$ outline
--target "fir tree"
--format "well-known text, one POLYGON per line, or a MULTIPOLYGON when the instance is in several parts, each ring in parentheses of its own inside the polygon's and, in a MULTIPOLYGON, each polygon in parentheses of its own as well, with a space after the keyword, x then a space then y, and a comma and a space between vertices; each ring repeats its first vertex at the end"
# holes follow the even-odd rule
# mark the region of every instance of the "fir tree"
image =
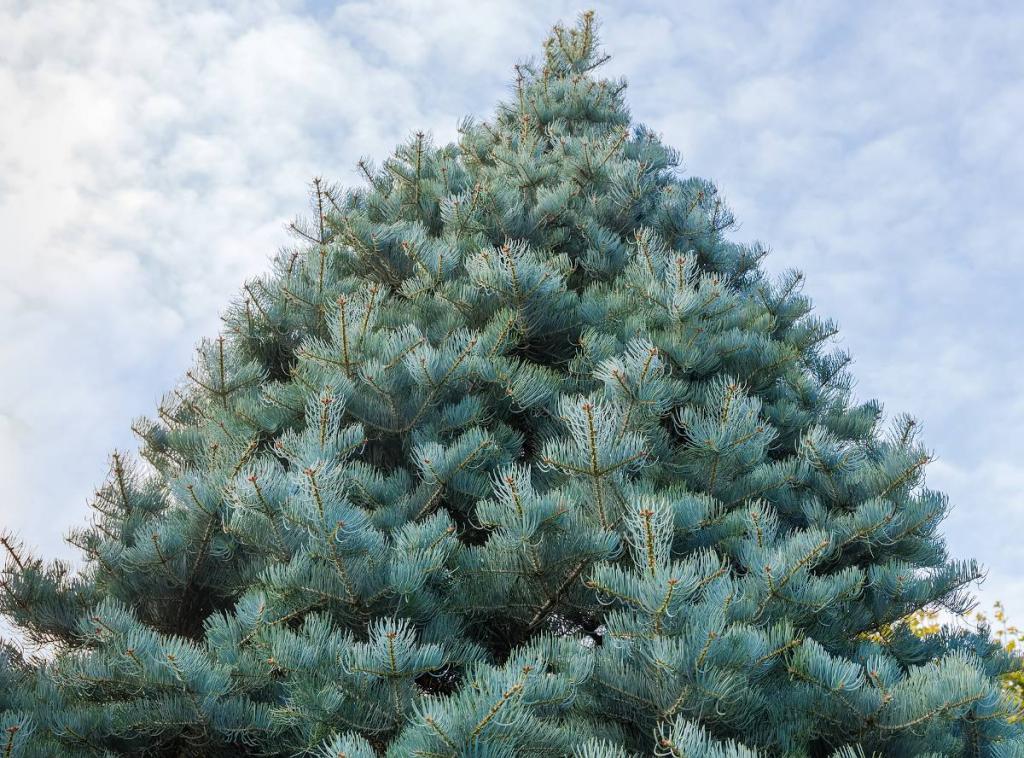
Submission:
POLYGON ((1023 755, 1024 739, 997 680, 1015 661, 985 634, 949 629, 920 639, 897 621, 925 607, 965 611, 978 565, 951 561, 938 530, 949 503, 923 483, 929 457, 908 417, 883 426, 879 404, 853 402, 847 356, 829 346, 836 326, 813 316, 796 272, 773 281, 759 265, 766 250, 726 239, 734 220, 712 183, 680 174, 675 152, 629 118, 621 81, 602 79, 593 17, 587 13, 574 28, 555 27, 539 62, 517 65, 514 94, 487 123, 463 122, 458 144, 439 147, 419 133, 378 168, 361 161, 366 187, 344 191, 316 179, 311 218, 292 225, 298 240, 228 308, 223 335, 200 346, 196 363, 150 419, 136 422, 144 464, 117 453, 89 524, 68 537, 85 556, 82 570, 32 557, 7 536, 0 609, 46 655, 25 660, 13 647, 0 654, 0 752, 5 756, 632 756, 1023 755))

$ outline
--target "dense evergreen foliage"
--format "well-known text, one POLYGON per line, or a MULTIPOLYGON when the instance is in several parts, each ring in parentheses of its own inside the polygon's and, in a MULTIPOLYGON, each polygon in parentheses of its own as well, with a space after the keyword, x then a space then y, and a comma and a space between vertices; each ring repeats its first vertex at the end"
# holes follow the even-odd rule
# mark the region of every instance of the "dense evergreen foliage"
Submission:
POLYGON ((487 123, 464 122, 458 144, 437 147, 418 134, 378 168, 361 162, 367 186, 346 191, 315 181, 312 219, 294 225, 298 241, 226 311, 224 335, 201 345, 196 363, 151 419, 136 423, 145 465, 116 454, 88 526, 69 536, 86 558, 82 571, 32 557, 7 536, 0 609, 45 655, 27 659, 12 647, 0 656, 0 754, 7 756, 581 756, 1024 755, 1024 739, 996 679, 1015 663, 986 633, 947 630, 921 638, 896 621, 926 606, 965 611, 978 566, 950 561, 938 528, 949 504, 922 479, 929 458, 907 417, 883 425, 879 404, 852 402, 846 355, 828 346, 836 326, 813 316, 796 273, 774 280, 759 265, 766 250, 726 239, 733 219, 711 183, 679 173, 676 153, 629 118, 621 82, 601 79, 593 19, 587 14, 574 28, 555 27, 539 62, 517 66, 514 94, 487 123))

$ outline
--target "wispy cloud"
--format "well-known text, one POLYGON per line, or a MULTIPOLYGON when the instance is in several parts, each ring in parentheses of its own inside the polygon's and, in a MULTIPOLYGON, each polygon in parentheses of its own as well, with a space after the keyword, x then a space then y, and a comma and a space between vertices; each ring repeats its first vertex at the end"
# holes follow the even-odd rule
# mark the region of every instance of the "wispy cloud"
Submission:
MULTIPOLYGON (((133 445, 128 429, 131 417, 147 413, 188 364, 196 338, 216 332, 218 313, 245 276, 264 270, 268 257, 286 238, 282 227, 304 204, 306 182, 317 173, 351 183, 359 156, 380 158, 417 128, 449 141, 462 114, 485 115, 508 90, 512 62, 532 54, 550 23, 577 14, 570 3, 371 2, 334 5, 275 2, 204 4, 42 2, 0 6, 0 281, 0 480, 5 483, 0 518, 50 554, 61 552, 60 533, 84 517, 84 502, 103 474, 108 449, 133 445)), ((939 458, 929 484, 948 491, 956 508, 946 527, 953 555, 982 557, 991 569, 983 600, 1005 599, 1011 616, 1023 619, 1024 448, 1024 335, 1015 300, 1024 279, 1024 155, 1018 129, 1024 118, 1023 10, 1018 6, 908 3, 813 4, 794 2, 767 4, 598 3, 613 72, 629 77, 632 112, 683 152, 686 169, 718 181, 741 223, 738 236, 772 244, 769 268, 802 267, 821 314, 837 318, 856 361, 858 394, 918 415, 939 458)))

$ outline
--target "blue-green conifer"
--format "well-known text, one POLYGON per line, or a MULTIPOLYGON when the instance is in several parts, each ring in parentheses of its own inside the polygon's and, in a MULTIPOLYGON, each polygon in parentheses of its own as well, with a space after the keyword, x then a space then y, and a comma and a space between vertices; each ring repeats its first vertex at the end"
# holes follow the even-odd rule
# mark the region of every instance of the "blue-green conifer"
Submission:
POLYGON ((598 78, 602 55, 589 13, 575 27, 555 27, 538 61, 517 66, 514 93, 487 122, 464 121, 457 144, 438 146, 419 133, 378 167, 360 162, 366 185, 349 191, 315 180, 312 218, 293 224, 297 244, 275 257, 271 272, 245 284, 219 337, 200 345, 196 362, 151 418, 136 422, 144 463, 116 453, 87 525, 68 536, 85 557, 82 569, 34 558, 7 536, 0 609, 43 654, 26 658, 12 646, 0 653, 0 756, 407 756, 509 758, 516 756, 1020 756, 1024 742, 996 678, 1014 663, 985 633, 950 629, 921 640, 899 621, 924 606, 964 610, 979 566, 951 560, 938 529, 950 505, 923 482, 928 456, 909 417, 883 424, 880 405, 853 401, 847 356, 829 346, 836 326, 813 315, 796 272, 772 279, 759 265, 766 249, 729 240, 733 218, 713 184, 680 173, 677 154, 629 116, 622 81, 598 78))

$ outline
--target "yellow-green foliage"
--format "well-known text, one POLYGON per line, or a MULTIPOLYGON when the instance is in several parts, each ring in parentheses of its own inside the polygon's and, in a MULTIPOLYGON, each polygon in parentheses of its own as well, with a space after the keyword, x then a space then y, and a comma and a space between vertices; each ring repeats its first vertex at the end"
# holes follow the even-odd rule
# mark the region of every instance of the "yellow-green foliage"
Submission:
MULTIPOLYGON (((1020 653, 1024 650, 1024 632, 1017 626, 1008 624, 1003 604, 997 601, 994 605, 992 616, 993 636, 1001 642, 1008 651, 1020 653)), ((1016 670, 1004 676, 1004 684, 1024 710, 1024 658, 1022 658, 1022 665, 1016 670)), ((979 623, 990 623, 985 613, 975 613, 976 618, 979 623)))

